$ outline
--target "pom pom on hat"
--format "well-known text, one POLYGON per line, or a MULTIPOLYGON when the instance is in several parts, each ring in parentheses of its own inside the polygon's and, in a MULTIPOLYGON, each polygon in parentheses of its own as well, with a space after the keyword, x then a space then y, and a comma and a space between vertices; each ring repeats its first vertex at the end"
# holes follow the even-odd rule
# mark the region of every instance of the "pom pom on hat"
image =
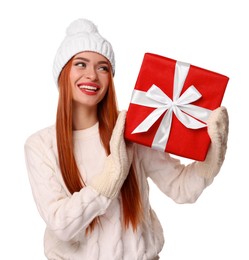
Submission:
POLYGON ((70 36, 78 33, 98 33, 98 30, 95 24, 89 20, 85 19, 80 19, 76 20, 70 24, 66 31, 66 34, 70 36))
POLYGON ((96 52, 102 55, 110 61, 112 68, 113 75, 115 71, 115 59, 113 50, 111 44, 104 38, 100 35, 97 28, 95 24, 89 20, 85 19, 79 19, 74 21, 70 24, 66 30, 66 35, 57 52, 54 60, 53 69, 53 73, 56 84, 58 83, 58 79, 62 69, 71 58, 78 53, 85 51, 91 51, 96 52))

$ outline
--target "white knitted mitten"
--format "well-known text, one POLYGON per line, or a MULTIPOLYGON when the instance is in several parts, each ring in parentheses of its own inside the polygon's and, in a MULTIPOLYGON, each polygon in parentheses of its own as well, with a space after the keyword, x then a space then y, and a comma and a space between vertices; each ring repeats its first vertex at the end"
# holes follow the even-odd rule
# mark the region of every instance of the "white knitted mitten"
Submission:
POLYGON ((132 144, 126 144, 124 138, 124 128, 126 115, 126 111, 122 111, 119 115, 115 126, 112 135, 110 142, 110 148, 111 154, 106 158, 105 165, 103 171, 100 175, 95 176, 92 180, 90 184, 91 187, 101 194, 107 197, 112 199, 116 197, 122 186, 129 172, 130 167, 132 162, 133 154, 132 144))
POLYGON ((211 143, 206 157, 205 161, 201 162, 198 162, 199 170, 200 170, 199 174, 206 178, 211 178, 215 177, 218 173, 224 161, 227 148, 227 144, 229 125, 229 120, 227 110, 225 107, 220 107, 212 111, 207 123, 208 129, 208 133, 211 139, 211 143))

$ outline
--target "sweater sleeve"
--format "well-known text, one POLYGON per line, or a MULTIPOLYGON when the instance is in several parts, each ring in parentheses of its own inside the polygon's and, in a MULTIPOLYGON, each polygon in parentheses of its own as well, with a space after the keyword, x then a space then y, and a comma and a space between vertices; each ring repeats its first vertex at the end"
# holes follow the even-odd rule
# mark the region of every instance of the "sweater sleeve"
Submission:
POLYGON ((151 178, 154 183, 158 186, 161 191, 176 202, 179 203, 194 203, 198 198, 206 187, 212 183, 214 177, 206 178, 199 173, 200 168, 198 166, 198 162, 194 162, 188 165, 181 164, 180 160, 172 157, 167 153, 162 152, 154 150, 150 148, 143 146, 139 146, 137 150, 137 156, 140 157, 140 163, 139 167, 144 173, 147 177, 151 178))
POLYGON ((67 190, 62 179, 59 169, 56 157, 52 148, 52 144, 45 143, 46 138, 40 135, 34 135, 27 140, 25 144, 25 155, 27 168, 32 191, 38 210, 40 214, 46 223, 49 229, 53 231, 61 240, 67 241, 73 238, 79 232, 87 228, 94 218, 103 214, 104 214, 110 203, 109 199, 100 195, 90 187, 85 187, 71 195, 67 190))

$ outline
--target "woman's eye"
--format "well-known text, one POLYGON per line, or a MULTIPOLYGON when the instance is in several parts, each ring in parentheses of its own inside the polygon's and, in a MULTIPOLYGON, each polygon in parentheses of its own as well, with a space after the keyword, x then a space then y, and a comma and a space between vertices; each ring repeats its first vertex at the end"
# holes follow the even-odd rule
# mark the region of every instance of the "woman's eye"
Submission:
POLYGON ((81 67, 86 67, 86 64, 83 62, 78 62, 74 64, 76 65, 74 66, 81 67))
POLYGON ((107 66, 101 66, 100 65, 99 70, 109 72, 109 67, 107 66))

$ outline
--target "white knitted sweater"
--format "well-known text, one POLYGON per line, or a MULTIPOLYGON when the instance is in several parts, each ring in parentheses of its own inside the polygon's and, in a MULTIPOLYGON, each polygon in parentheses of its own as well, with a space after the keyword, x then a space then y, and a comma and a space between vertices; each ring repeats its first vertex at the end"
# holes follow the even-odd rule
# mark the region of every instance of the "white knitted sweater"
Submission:
MULTIPOLYGON (((144 222, 138 228, 135 234, 130 227, 127 231, 122 228, 121 197, 111 200, 99 194, 89 186, 71 195, 64 184, 60 171, 57 152, 55 127, 51 126, 36 133, 26 140, 25 149, 27 166, 33 195, 39 211, 47 226, 44 239, 45 254, 48 259, 59 260, 80 260, 84 259, 91 260, 145 260, 156 259, 164 244, 163 232, 160 224, 149 202, 149 189, 147 178, 151 178, 161 191, 178 203, 193 203, 199 196, 205 187, 212 182, 212 178, 208 180, 201 177, 197 172, 196 162, 187 166, 181 165, 179 161, 170 157, 169 154, 156 151, 141 145, 134 145, 134 157, 133 162, 142 196, 142 200, 144 211, 144 222), (93 232, 86 235, 85 231, 89 224, 96 216, 100 216, 101 225, 96 226, 93 232)), ((74 140, 76 161, 86 184, 88 184, 92 177, 101 173, 106 155, 99 138, 98 123, 92 127, 85 130, 74 131, 74 140)))

